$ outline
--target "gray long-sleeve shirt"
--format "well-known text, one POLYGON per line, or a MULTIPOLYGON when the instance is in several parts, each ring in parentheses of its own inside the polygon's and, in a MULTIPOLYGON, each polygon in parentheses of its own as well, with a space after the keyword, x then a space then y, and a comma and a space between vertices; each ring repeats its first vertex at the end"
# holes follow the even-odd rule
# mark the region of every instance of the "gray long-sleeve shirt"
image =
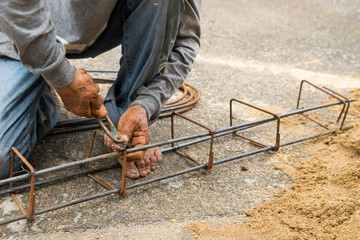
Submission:
MULTIPOLYGON (((117 0, 7 0, 0 0, 0 55, 6 56, 20 60, 25 67, 32 73, 42 75, 49 85, 56 88, 68 85, 75 77, 75 70, 65 56, 66 53, 80 53, 93 43, 106 27, 108 20, 117 0), (67 24, 62 24, 65 20, 67 24)), ((142 106, 146 109, 149 119, 156 116, 166 102, 173 94, 187 76, 200 45, 200 13, 201 0, 185 0, 185 10, 181 16, 180 25, 174 47, 168 59, 166 66, 150 85, 142 87, 136 92, 136 98, 132 105, 137 104, 142 106)))

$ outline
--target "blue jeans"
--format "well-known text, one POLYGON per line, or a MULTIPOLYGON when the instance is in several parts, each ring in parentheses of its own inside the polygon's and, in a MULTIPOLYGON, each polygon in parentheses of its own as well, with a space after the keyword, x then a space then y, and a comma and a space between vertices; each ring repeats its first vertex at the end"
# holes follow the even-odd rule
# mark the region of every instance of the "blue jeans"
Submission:
MULTIPOLYGON (((56 123, 60 119, 60 115, 57 109, 56 104, 52 97, 45 80, 39 75, 35 75, 29 72, 19 61, 4 57, 0 57, 0 84, 1 88, 0 93, 0 159, 1 163, 0 168, 0 179, 9 176, 10 158, 10 148, 14 147, 20 151, 25 157, 29 156, 37 140, 42 139, 45 135, 56 123)), ((22 164, 21 160, 16 157, 14 160, 14 170, 19 169, 22 164)))
MULTIPOLYGON (((116 123, 134 99, 136 90, 141 86, 150 84, 152 80, 159 72, 159 67, 171 52, 174 42, 170 39, 175 39, 181 14, 184 9, 184 2, 180 0, 164 0, 154 6, 154 0, 119 0, 112 13, 107 27, 92 46, 80 54, 68 54, 67 58, 81 58, 94 57, 121 44, 122 48, 121 66, 116 80, 105 97, 104 104, 107 108, 111 119, 116 123)), ((9 173, 10 148, 14 146, 27 158, 30 154, 36 142, 42 138, 60 119, 60 115, 48 89, 45 81, 41 76, 30 73, 19 61, 4 57, 0 57, 0 165, 0 179, 7 177, 9 173)), ((19 169, 22 163, 20 159, 15 158, 14 169, 19 169)))

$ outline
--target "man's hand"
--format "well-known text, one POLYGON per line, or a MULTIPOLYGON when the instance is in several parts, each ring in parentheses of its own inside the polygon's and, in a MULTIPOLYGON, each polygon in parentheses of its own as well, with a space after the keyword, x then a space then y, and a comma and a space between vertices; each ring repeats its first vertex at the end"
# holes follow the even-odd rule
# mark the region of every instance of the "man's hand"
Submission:
MULTIPOLYGON (((136 147, 148 144, 150 139, 148 128, 148 121, 147 114, 144 108, 140 106, 132 106, 122 115, 119 121, 118 126, 118 133, 133 146, 136 147)), ((154 148, 151 148, 144 151, 140 151, 133 153, 127 155, 127 161, 129 162, 126 167, 126 176, 135 179, 141 176, 144 177, 150 173, 162 159, 162 154, 158 146, 154 148)), ((113 142, 106 134, 104 137, 104 143, 110 151, 116 151, 113 147, 113 142)), ((119 158, 120 165, 122 165, 122 160, 123 159, 119 158)))
POLYGON ((61 98, 64 103, 65 108, 70 111, 77 115, 86 117, 90 118, 94 115, 92 114, 104 117, 107 115, 107 111, 103 104, 103 97, 98 94, 99 90, 99 86, 95 83, 93 81, 92 77, 83 69, 77 69, 75 79, 68 85, 64 87, 55 89, 61 98))
MULTIPOLYGON (((121 117, 118 123, 118 134, 132 146, 136 147, 146 145, 149 143, 150 137, 148 127, 147 113, 143 107, 136 105, 127 109, 125 113, 121 117)), ((138 152, 127 154, 127 161, 132 161, 143 160, 145 151, 139 151, 138 152)), ((109 149, 116 150, 112 149, 113 141, 108 137, 104 137, 105 144, 109 149)))

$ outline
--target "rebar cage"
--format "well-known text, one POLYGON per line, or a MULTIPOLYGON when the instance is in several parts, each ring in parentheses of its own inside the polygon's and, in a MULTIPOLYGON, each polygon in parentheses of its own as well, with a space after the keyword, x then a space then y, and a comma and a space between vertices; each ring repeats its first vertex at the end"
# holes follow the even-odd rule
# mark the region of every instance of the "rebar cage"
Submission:
MULTIPOLYGON (((0 226, 24 219, 32 221, 39 215, 62 208, 113 194, 123 197, 126 195, 126 191, 132 189, 152 183, 203 169, 209 170, 215 166, 238 159, 268 151, 276 151, 280 148, 289 145, 333 133, 339 130, 345 130, 344 123, 350 107, 350 103, 354 101, 326 87, 320 87, 303 79, 300 86, 296 110, 279 115, 237 99, 230 99, 230 112, 229 127, 214 130, 196 121, 182 115, 181 113, 194 107, 200 98, 200 93, 196 88, 188 84, 182 84, 183 93, 179 98, 168 103, 161 113, 161 117, 170 116, 171 126, 171 139, 138 147, 126 149, 121 152, 114 152, 95 156, 91 156, 96 134, 104 134, 98 130, 93 133, 87 158, 80 160, 36 171, 34 167, 27 161, 15 147, 11 147, 11 162, 10 177, 0 181, 0 186, 9 185, 0 191, 0 195, 10 194, 20 209, 22 215, 0 221, 0 226), (197 166, 129 185, 125 174, 127 158, 127 154, 161 146, 169 146, 166 148, 162 148, 162 152, 173 151, 177 154, 197 164, 197 166), (89 177, 108 190, 107 191, 59 204, 40 210, 35 210, 36 203, 35 198, 35 187, 42 185, 80 176, 81 175, 89 177), (316 123, 325 130, 316 134, 281 143, 280 131, 281 127, 281 119, 295 115, 301 115, 316 123), (215 160, 213 151, 214 139, 231 134, 250 142, 258 147, 258 149, 222 159, 215 160), (122 167, 121 185, 117 187, 101 177, 95 177, 92 173, 102 171, 119 166, 118 161, 97 167, 90 168, 89 163, 111 158, 121 156, 123 168, 122 167), (276 122, 276 130, 274 134, 275 141, 274 145, 267 145, 244 136, 239 132, 271 122, 276 122), (338 105, 343 105, 336 122, 340 123, 336 129, 330 129, 309 117, 305 113, 331 107, 338 105), (304 108, 300 108, 304 83, 336 99, 336 101, 304 108), (233 125, 233 107, 234 103, 241 104, 269 115, 269 117, 257 120, 233 125), (181 118, 206 130, 205 132, 188 136, 175 138, 174 129, 174 117, 181 118), (182 148, 205 141, 209 141, 208 161, 204 165, 186 153, 178 151, 182 148), (27 173, 14 176, 13 171, 14 155, 17 155, 28 169, 27 173), (30 194, 28 211, 19 203, 15 193, 30 188, 30 194), (39 176, 52 172, 64 170, 76 166, 80 169, 73 172, 39 180, 39 176), (15 181, 31 180, 28 184, 14 186, 15 181)), ((100 127, 91 119, 80 118, 60 122, 50 134, 55 134, 92 129, 100 127)), ((108 79, 97 80, 100 81, 113 81, 108 79)))

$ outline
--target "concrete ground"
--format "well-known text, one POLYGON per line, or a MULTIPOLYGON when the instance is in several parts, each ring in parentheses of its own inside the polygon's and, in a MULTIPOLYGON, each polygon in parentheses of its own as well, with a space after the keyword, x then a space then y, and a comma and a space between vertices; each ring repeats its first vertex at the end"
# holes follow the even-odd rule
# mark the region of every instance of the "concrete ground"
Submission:
MULTIPOLYGON (((202 11, 202 47, 187 82, 199 89, 202 95, 199 104, 185 115, 215 129, 226 127, 229 123, 229 99, 236 98, 261 106, 286 112, 295 109, 297 92, 301 80, 305 79, 334 89, 346 94, 348 89, 360 86, 360 2, 355 0, 336 0, 330 1, 308 0, 281 1, 241 0, 224 1, 216 0, 204 0, 202 11)), ((245 210, 256 207, 292 182, 288 177, 268 164, 274 153, 268 152, 217 166, 209 171, 203 170, 130 190, 125 198, 121 199, 113 195, 69 207, 39 216, 32 225, 22 221, 1 227, 0 236, 13 239, 26 237, 36 239, 68 239, 77 238, 100 239, 104 238, 137 239, 145 237, 152 239, 194 239, 186 227, 189 222, 210 219, 218 223, 246 220, 245 210)), ((69 158, 82 159, 86 157, 92 131, 88 131, 47 137, 37 145, 29 160, 39 169, 71 161, 69 158)), ((73 200, 80 197, 105 191, 100 185, 85 177, 78 177, 73 180, 38 188, 36 198, 38 209, 73 200)), ((158 168, 147 177, 128 181, 132 184, 191 167, 196 165, 172 153, 166 153, 158 168)), ((230 136, 215 141, 215 160, 248 151, 256 148, 237 138, 230 136)), ((74 66, 89 69, 118 69, 119 48, 93 59, 73 60, 74 66)), ((170 138, 170 119, 162 119, 151 126, 152 143, 170 138)), ((1 196, 0 201, 0 219, 21 214, 9 196, 1 196)), ((269 144, 274 141, 271 134, 275 126, 270 124, 263 129, 252 129, 248 134, 269 144)), ((208 143, 202 143, 184 150, 205 164, 208 151, 208 143)), ((96 174, 118 186, 121 180, 120 172, 119 168, 96 174)), ((177 136, 202 132, 196 127, 177 120, 177 125, 184 132, 176 131, 177 136)), ((310 90, 305 96, 304 104, 319 103, 319 96, 310 90)), ((94 155, 108 152, 103 146, 101 137, 96 137, 94 155)), ((242 109, 237 109, 235 121, 239 122, 248 120, 242 109)), ((28 191, 16 195, 27 207, 28 191)), ((287 147, 287 151, 297 151, 297 145, 287 147)), ((290 137, 283 132, 282 139, 290 137)))

